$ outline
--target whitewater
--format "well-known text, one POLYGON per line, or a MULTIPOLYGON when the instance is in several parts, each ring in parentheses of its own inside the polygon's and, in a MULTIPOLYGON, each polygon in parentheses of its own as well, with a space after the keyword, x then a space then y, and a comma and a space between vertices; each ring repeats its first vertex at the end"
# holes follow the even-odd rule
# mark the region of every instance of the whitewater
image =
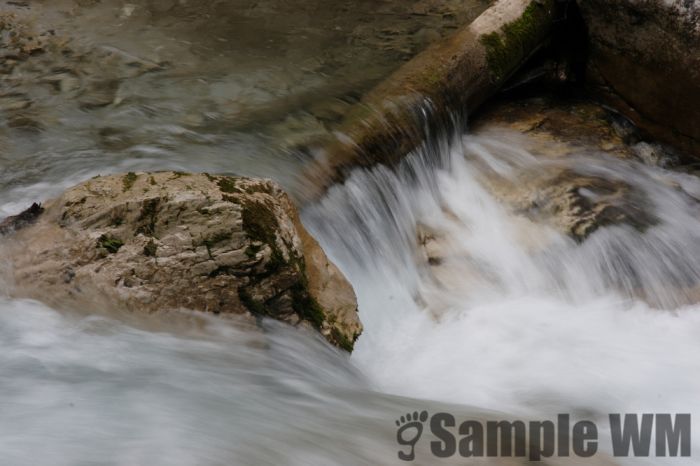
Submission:
MULTIPOLYGON (((259 329, 239 321, 180 311, 166 318, 55 310, 36 302, 3 297, 0 302, 0 413, 0 447, 5 465, 128 465, 261 464, 318 465, 398 464, 395 421, 403 414, 419 410, 450 412, 460 419, 554 419, 560 412, 606 425, 608 413, 684 413, 699 414, 700 310, 684 287, 700 276, 700 228, 697 205, 700 183, 695 176, 592 153, 556 161, 522 149, 518 135, 505 130, 480 134, 461 134, 411 154, 398 167, 356 170, 344 184, 333 187, 324 198, 304 208, 303 221, 355 287, 365 330, 351 356, 327 345, 319 336, 269 320, 259 329), (484 176, 512 182, 522 170, 544 170, 561 163, 580 172, 613 179, 623 178, 643 194, 657 222, 643 232, 629 226, 605 226, 580 244, 555 229, 511 211, 490 192, 484 176), (420 239, 426 230, 439 239, 440 261, 430 262, 420 239)), ((88 176, 132 169, 119 161, 102 160, 73 173, 47 172, 43 179, 16 183, 3 188, 1 212, 9 215, 37 200, 47 199, 88 176)), ((587 464, 666 464, 659 458, 606 460, 609 446, 601 440, 601 453, 587 464)), ((464 464, 457 458, 438 461, 429 454, 429 434, 416 446, 416 464, 464 464)), ((158 169, 157 160, 139 160, 139 169, 158 169)), ((666 460, 668 464, 697 464, 692 458, 666 460)), ((193 159, 182 169, 205 170, 193 159)), ((510 464, 501 459, 484 459, 485 464, 510 464)), ((555 457, 547 464, 569 464, 555 457)))

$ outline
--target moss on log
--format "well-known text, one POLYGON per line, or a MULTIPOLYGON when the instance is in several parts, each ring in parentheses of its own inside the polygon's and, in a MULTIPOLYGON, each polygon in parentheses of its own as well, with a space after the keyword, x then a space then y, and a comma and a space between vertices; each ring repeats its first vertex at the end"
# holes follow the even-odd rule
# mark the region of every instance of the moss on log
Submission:
POLYGON ((334 182, 342 181, 350 168, 396 161, 419 145, 423 139, 428 114, 432 121, 445 121, 451 111, 472 111, 497 91, 506 80, 535 52, 548 40, 555 16, 556 0, 499 0, 472 23, 460 29, 452 36, 434 44, 405 64, 387 79, 364 96, 363 100, 348 115, 337 131, 338 137, 323 148, 321 157, 310 166, 307 175, 322 190, 334 182))

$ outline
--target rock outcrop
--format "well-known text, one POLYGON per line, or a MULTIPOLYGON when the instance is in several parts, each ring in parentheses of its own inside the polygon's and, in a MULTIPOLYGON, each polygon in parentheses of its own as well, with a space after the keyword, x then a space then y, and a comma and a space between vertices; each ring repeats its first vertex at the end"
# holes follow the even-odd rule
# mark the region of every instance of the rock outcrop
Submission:
POLYGON ((672 0, 579 0, 579 5, 589 32, 590 42, 590 56, 589 78, 607 100, 655 138, 674 145, 696 156, 700 156, 700 1, 672 0))
POLYGON ((644 163, 662 166, 674 165, 678 162, 667 148, 642 141, 636 128, 620 115, 592 102, 542 97, 497 101, 488 106, 474 125, 474 134, 481 136, 491 136, 495 140, 511 137, 513 145, 539 157, 539 163, 521 170, 512 178, 491 175, 484 177, 484 181, 496 196, 515 212, 539 223, 546 223, 580 243, 600 228, 612 225, 627 225, 642 231, 656 223, 657 219, 648 210, 649 202, 645 194, 620 177, 603 176, 587 169, 588 161, 575 163, 575 159, 595 154, 622 160, 636 160, 644 163))
POLYGON ((287 195, 273 181, 197 174, 158 172, 96 177, 69 190, 60 197, 45 204, 43 212, 35 205, 30 213, 5 221, 3 248, 12 265, 13 292, 16 296, 38 299, 60 307, 101 305, 130 310, 151 312, 179 308, 211 312, 267 316, 293 324, 314 326, 330 342, 349 351, 361 331, 355 296, 351 286, 300 223, 298 214, 287 195), (16 231, 7 233, 15 225, 16 231))

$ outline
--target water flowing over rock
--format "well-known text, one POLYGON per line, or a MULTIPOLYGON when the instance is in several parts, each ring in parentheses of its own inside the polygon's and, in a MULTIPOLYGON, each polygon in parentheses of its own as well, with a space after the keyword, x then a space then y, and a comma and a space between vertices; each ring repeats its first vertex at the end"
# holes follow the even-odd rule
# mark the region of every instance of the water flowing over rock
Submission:
POLYGON ((655 137, 700 157, 700 1, 664 0, 643 1, 625 0, 580 0, 579 4, 588 28, 591 47, 590 76, 610 102, 655 137))
POLYGON ((175 172, 158 172, 97 177, 73 188, 44 206, 45 210, 34 223, 12 221, 2 224, 20 226, 5 247, 13 265, 14 295, 42 300, 56 306, 95 306, 96 301, 107 307, 150 312, 180 308, 225 314, 229 313, 267 316, 293 324, 314 326, 331 343, 350 351, 362 328, 357 315, 357 303, 351 286, 300 223, 298 213, 285 193, 273 181, 175 172))
POLYGON ((503 138, 502 132, 518 136, 511 142, 522 150, 541 155, 544 163, 525 169, 521 167, 517 176, 510 178, 494 171, 484 176, 484 182, 500 200, 506 203, 515 212, 538 222, 546 223, 579 242, 583 242, 599 228, 612 225, 628 225, 642 232, 657 221, 649 209, 650 201, 645 194, 621 177, 607 177, 590 170, 590 162, 575 164, 570 163, 578 157, 590 155, 644 163, 648 165, 669 167, 680 164, 674 151, 668 147, 647 143, 640 139, 639 131, 623 116, 600 105, 575 99, 563 99, 550 96, 542 98, 527 98, 497 101, 488 106, 475 123, 474 132, 480 135, 494 134, 494 138, 503 138))
POLYGON ((392 162, 402 157, 421 144, 427 132, 443 130, 451 124, 451 111, 460 110, 471 112, 500 89, 503 84, 538 50, 547 42, 558 13, 557 4, 554 0, 498 0, 473 22, 461 28, 453 35, 430 46, 365 95, 360 103, 349 113, 337 131, 340 136, 333 142, 324 146, 323 156, 317 159, 306 174, 324 188, 334 181, 342 180, 350 169, 356 166, 392 162))
MULTIPOLYGON (((597 170, 592 162, 606 159, 606 164, 641 162, 654 167, 676 166, 682 172, 674 153, 669 148, 640 141, 637 129, 622 116, 611 110, 593 102, 551 96, 496 99, 486 106, 473 124, 473 134, 479 143, 467 142, 464 151, 477 170, 479 181, 497 201, 519 220, 512 225, 517 237, 534 250, 546 250, 554 247, 547 235, 533 230, 533 225, 545 225, 583 245, 596 231, 609 227, 630 228, 642 233, 658 224, 649 196, 638 185, 619 176, 597 170), (503 163, 492 166, 484 162, 478 162, 480 154, 498 153, 503 163)), ((427 225, 418 225, 417 239, 421 252, 421 260, 429 265, 436 280, 446 288, 464 288, 464 277, 471 275, 471 281, 484 272, 463 268, 463 264, 474 261, 442 232, 427 225), (450 267, 459 262, 459 273, 450 267)), ((444 214, 453 221, 456 215, 448 210, 444 214)))

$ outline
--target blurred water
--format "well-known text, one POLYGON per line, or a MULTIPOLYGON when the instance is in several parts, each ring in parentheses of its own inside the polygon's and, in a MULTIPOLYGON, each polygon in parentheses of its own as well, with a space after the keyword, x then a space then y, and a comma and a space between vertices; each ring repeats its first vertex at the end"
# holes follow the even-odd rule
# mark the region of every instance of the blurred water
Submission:
MULTIPOLYGON (((588 153, 556 161, 525 149, 514 134, 465 135, 411 156, 401 167, 358 172, 304 212, 304 221, 355 286, 365 329, 351 358, 329 346, 317 336, 270 321, 261 327, 208 316, 174 313, 164 318, 59 312, 35 302, 0 298, 0 451, 5 465, 372 465, 397 464, 394 419, 418 409, 450 411, 458 418, 500 416, 491 410, 532 419, 551 419, 563 411, 605 424, 609 412, 691 412, 699 419, 700 318, 695 285, 700 277, 700 229, 697 203, 700 187, 697 177, 588 153), (521 175, 563 167, 587 175, 628 182, 640 196, 627 208, 648 210, 657 223, 643 231, 624 225, 601 228, 581 245, 548 225, 513 212, 492 191, 493 183, 516 188, 521 175), (419 238, 426 229, 435 234, 442 261, 431 265, 419 238)), ((406 36, 432 35, 415 27, 427 21, 451 25, 465 17, 446 18, 430 9, 431 2, 409 2, 396 12, 398 2, 195 2, 165 0, 132 2, 46 1, 31 5, 43 21, 82 29, 74 73, 82 79, 79 88, 56 94, 40 79, 66 72, 52 69, 51 56, 2 78, 3 90, 26 92, 33 104, 16 114, 6 111, 0 133, 0 216, 12 214, 98 173, 171 169, 271 176, 291 188, 303 161, 290 153, 298 142, 325 134, 355 96, 417 50, 420 40, 404 50, 406 36), (157 72, 126 73, 124 54, 161 67, 157 72), (102 97, 93 85, 112 80, 119 83, 106 105, 81 105, 102 97), (91 62, 95 48, 119 59, 91 62)), ((423 438, 416 464, 436 464, 423 438)), ((460 15, 474 14, 487 2, 475 2, 460 15)), ((636 459, 627 464, 660 464, 660 460, 636 459)), ((463 464, 458 458, 438 464, 463 464)))
POLYGON ((4 464, 76 465, 81 464, 147 465, 240 464, 350 464, 336 458, 349 457, 354 464, 376 464, 376 458, 392 458, 392 439, 384 425, 391 424, 378 413, 394 412, 401 404, 370 392, 368 386, 346 358, 313 335, 301 335, 273 322, 266 323, 267 333, 201 317, 173 316, 183 330, 175 332, 162 324, 160 330, 143 330, 101 317, 65 316, 31 301, 0 301, 1 397, 0 449, 4 464), (370 398, 370 403, 358 403, 360 398, 370 398))
MULTIPOLYGON (((344 186, 334 187, 326 198, 305 210, 303 219, 355 286, 365 329, 351 358, 329 346, 317 336, 270 321, 261 329, 213 317, 172 314, 169 319, 63 314, 30 301, 1 301, 2 413, 10 422, 0 424, 0 447, 12 464, 343 464, 397 464, 394 418, 417 409, 451 412, 464 419, 511 415, 527 419, 554 419, 560 411, 598 422, 604 440, 608 413, 697 412, 700 315, 688 290, 698 271, 696 204, 690 195, 700 189, 698 179, 633 162, 585 155, 556 161, 520 149, 506 134, 461 137, 454 145, 443 145, 439 153, 416 153, 394 171, 384 168, 356 172, 344 186), (645 194, 659 223, 643 232, 624 226, 601 228, 581 245, 550 227, 513 214, 488 191, 479 177, 495 167, 505 180, 530 167, 539 170, 563 163, 611 177, 622 176, 645 194), (437 266, 426 261, 417 237, 425 224, 445 238, 443 262, 437 266), (666 307, 655 310, 639 299, 639 287, 666 307), (625 287, 631 274, 635 286, 625 287)), ((18 202, 40 196, 40 185, 13 191, 18 202)), ((433 464, 426 437, 419 443, 417 464, 433 464)), ((663 464, 663 459, 632 459, 615 464, 663 464)), ((695 464, 692 459, 668 464, 695 464)), ((457 458, 439 464, 461 464, 457 458)), ((500 458, 485 464, 505 464, 500 458)), ((570 464, 557 458, 550 464, 570 464)))
MULTIPOLYGON (((553 419, 559 411, 575 413, 607 425, 607 414, 652 412, 693 413, 698 428, 700 378, 700 309, 695 288, 700 278, 700 222, 697 197, 700 181, 696 177, 592 153, 555 159, 522 150, 522 137, 504 130, 483 135, 459 137, 451 148, 414 154, 395 171, 382 168, 355 173, 345 186, 333 188, 327 198, 305 211, 305 222, 336 261, 341 264, 357 291, 365 330, 351 359, 378 389, 394 394, 473 405, 539 419, 553 419), (540 173, 562 167, 610 179, 622 178, 648 202, 642 207, 658 219, 655 225, 642 232, 628 225, 601 228, 581 244, 546 225, 532 222, 507 208, 486 189, 485 175, 512 182, 529 169, 540 173), (441 240, 441 263, 431 264, 420 249, 420 230, 426 226, 441 240), (640 299, 641 295, 654 302, 654 308, 640 299)), ((643 464, 642 458, 628 464, 643 464)))
POLYGON ((47 0, 6 4, 0 12, 14 14, 9 23, 14 26, 0 35, 3 45, 13 33, 31 45, 38 37, 43 48, 18 60, 11 49, 0 54, 0 181, 3 186, 62 179, 75 174, 85 178, 94 171, 162 169, 220 172, 273 177, 290 187, 300 164, 298 146, 326 138, 361 94, 427 45, 477 16, 491 0, 420 0, 409 2, 354 0, 333 1, 315 0, 284 1, 280 0, 141 0, 125 1, 47 0))

